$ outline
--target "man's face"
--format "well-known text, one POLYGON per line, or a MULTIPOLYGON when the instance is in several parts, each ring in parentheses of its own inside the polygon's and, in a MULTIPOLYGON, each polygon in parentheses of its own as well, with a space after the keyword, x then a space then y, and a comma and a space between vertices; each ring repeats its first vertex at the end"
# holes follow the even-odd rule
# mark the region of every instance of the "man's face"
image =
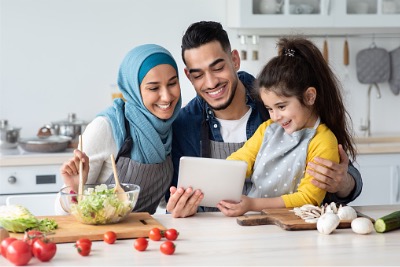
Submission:
POLYGON ((237 71, 240 67, 240 59, 236 50, 228 54, 223 50, 219 42, 215 41, 195 48, 184 51, 184 56, 186 63, 185 73, 194 87, 198 95, 204 99, 214 110, 222 110, 227 108, 231 103, 235 93, 238 83, 237 71))

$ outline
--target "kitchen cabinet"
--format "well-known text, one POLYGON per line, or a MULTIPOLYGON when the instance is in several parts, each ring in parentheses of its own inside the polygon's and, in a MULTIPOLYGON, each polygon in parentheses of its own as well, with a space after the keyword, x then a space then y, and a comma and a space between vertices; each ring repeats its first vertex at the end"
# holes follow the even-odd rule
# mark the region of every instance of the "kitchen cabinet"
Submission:
POLYGON ((314 33, 319 30, 322 33, 332 33, 335 29, 347 33, 360 33, 360 29, 364 32, 374 33, 376 30, 385 28, 386 32, 398 32, 400 29, 400 0, 341 0, 339 1, 327 0, 226 0, 227 10, 227 23, 228 27, 240 30, 256 30, 267 29, 269 34, 280 33, 281 35, 284 29, 290 32, 297 29, 314 33), (270 6, 272 1, 275 5, 271 10, 270 6))
POLYGON ((400 204, 400 153, 397 154, 362 154, 357 156, 357 164, 355 165, 361 173, 363 181, 363 187, 362 192, 358 198, 350 204, 353 205, 369 205, 392 204, 400 204))

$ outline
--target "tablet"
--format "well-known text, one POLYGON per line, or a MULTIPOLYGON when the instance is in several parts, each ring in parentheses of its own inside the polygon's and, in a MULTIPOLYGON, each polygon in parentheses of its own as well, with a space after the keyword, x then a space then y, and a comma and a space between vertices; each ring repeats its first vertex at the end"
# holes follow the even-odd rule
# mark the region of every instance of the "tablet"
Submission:
POLYGON ((216 159, 212 158, 190 157, 185 156, 180 159, 178 182, 178 187, 186 188, 191 187, 195 190, 199 189, 204 193, 204 197, 199 206, 216 207, 221 200, 236 202, 240 202, 246 176, 247 162, 235 160, 216 159))

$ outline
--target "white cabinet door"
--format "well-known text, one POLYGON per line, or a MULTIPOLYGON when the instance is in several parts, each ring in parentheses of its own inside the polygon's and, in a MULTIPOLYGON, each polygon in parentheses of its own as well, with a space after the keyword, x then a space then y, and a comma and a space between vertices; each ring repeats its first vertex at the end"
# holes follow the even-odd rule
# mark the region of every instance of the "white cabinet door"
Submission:
POLYGON ((351 205, 361 205, 400 204, 400 154, 372 154, 370 155, 358 155, 357 160, 359 165, 358 168, 361 173, 363 180, 363 189, 361 195, 356 200, 351 203, 351 205))
POLYGON ((395 31, 400 29, 400 0, 292 0, 227 0, 227 27, 245 30, 255 30, 268 29, 268 34, 277 33, 281 33, 285 30, 299 30, 303 32, 327 32, 322 29, 347 29, 346 33, 360 33, 361 28, 365 31, 373 32, 378 28, 385 28, 386 31, 395 31), (264 8, 271 6, 272 1, 274 9, 264 8))
POLYGON ((347 0, 345 1, 335 1, 334 15, 334 27, 345 28, 377 28, 394 29, 400 27, 400 0, 347 0))
POLYGON ((275 0, 276 3, 281 3, 282 5, 273 13, 263 13, 264 2, 270 1, 272 0, 227 0, 227 7, 228 27, 235 28, 250 28, 254 29, 269 28, 281 29, 288 28, 300 28, 305 27, 309 28, 320 27, 333 27, 333 16, 331 16, 329 7, 324 3, 329 3, 329 0, 275 0))

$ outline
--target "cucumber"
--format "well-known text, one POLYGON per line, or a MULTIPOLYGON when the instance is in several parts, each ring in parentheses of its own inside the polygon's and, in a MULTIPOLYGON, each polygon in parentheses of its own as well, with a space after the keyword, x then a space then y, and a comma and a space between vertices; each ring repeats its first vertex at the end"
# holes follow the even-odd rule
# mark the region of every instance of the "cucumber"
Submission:
POLYGON ((382 217, 376 220, 374 225, 376 232, 381 233, 387 232, 393 230, 400 228, 400 210, 399 210, 382 217))

